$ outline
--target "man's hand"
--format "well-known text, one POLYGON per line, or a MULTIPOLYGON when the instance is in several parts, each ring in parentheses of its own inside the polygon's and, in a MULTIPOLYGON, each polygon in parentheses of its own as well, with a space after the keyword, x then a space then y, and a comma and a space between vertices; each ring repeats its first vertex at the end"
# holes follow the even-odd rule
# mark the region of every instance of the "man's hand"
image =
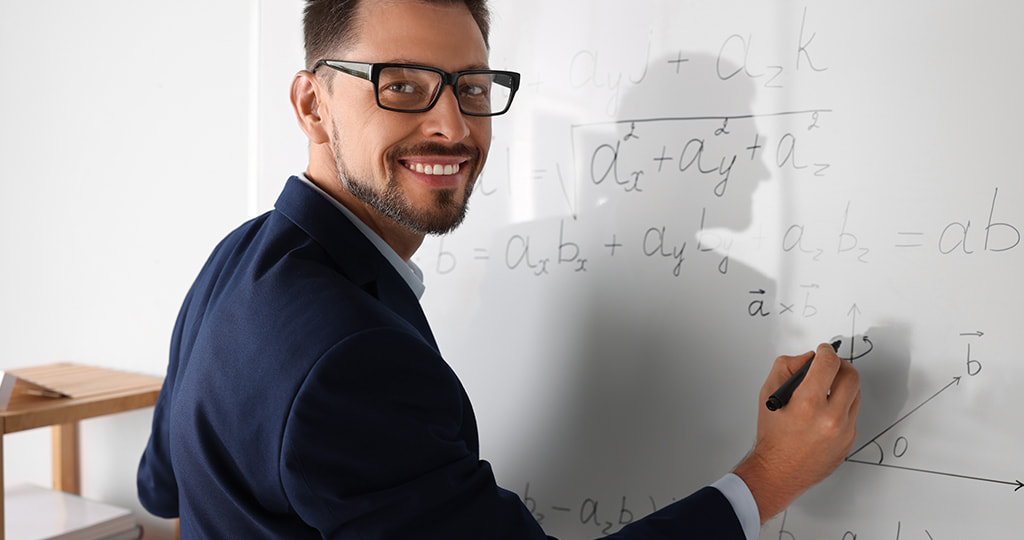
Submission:
POLYGON ((748 486, 757 503, 762 523, 781 512, 805 491, 825 478, 845 459, 856 438, 855 422, 860 402, 859 375, 850 363, 840 359, 829 344, 820 344, 817 349, 814 360, 803 381, 793 394, 788 404, 777 411, 769 411, 764 405, 770 395, 795 372, 812 357, 810 352, 797 357, 783 356, 777 359, 761 390, 758 405, 757 439, 753 451, 734 471, 748 486))

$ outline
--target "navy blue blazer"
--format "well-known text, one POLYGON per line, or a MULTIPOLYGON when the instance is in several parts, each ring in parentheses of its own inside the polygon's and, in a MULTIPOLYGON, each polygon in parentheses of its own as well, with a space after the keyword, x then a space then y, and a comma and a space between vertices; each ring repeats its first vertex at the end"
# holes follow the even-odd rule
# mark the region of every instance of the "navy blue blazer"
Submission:
MULTIPOLYGON (((138 469, 138 492, 144 508, 161 517, 180 517, 182 538, 286 538, 545 539, 543 531, 516 495, 497 486, 489 464, 479 459, 476 421, 466 391, 439 352, 417 298, 397 272, 364 235, 324 197, 293 176, 272 211, 237 228, 217 246, 186 297, 174 329, 166 378, 156 406, 151 435, 138 469)), ((612 538, 744 538, 728 500, 715 489, 707 488, 623 529, 612 538)))

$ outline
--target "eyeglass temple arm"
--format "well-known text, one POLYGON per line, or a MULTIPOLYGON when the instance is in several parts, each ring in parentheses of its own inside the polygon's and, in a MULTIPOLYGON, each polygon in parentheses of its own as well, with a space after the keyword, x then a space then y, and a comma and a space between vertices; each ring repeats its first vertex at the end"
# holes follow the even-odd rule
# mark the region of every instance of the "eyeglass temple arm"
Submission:
POLYGON ((330 61, 322 59, 314 65, 313 72, 323 64, 329 67, 353 76, 368 80, 371 80, 370 64, 338 61, 330 61))

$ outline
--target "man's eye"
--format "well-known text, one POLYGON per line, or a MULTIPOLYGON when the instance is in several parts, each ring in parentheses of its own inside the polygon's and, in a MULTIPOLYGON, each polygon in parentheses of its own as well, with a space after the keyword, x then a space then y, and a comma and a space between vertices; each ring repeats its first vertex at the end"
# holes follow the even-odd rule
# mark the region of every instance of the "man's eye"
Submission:
POLYGON ((481 85, 464 85, 461 89, 461 94, 468 97, 479 97, 485 95, 487 91, 487 88, 481 85))
POLYGON ((418 86, 413 83, 407 82, 394 82, 386 85, 386 91, 401 94, 410 94, 418 92, 418 86))

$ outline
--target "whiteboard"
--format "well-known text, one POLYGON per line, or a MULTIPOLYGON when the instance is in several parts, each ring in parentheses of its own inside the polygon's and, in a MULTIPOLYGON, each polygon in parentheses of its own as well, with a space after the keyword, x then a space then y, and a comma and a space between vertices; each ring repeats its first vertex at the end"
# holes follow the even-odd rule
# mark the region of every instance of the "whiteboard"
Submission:
POLYGON ((597 537, 714 481, 741 460, 753 443, 758 390, 776 354, 800 353, 838 335, 862 376, 863 402, 854 451, 832 476, 762 528, 761 538, 797 540, 892 538, 1017 538, 1023 529, 1024 434, 1019 417, 1024 366, 1016 353, 1020 315, 1024 193, 1019 156, 1024 137, 1024 84, 1015 54, 1024 49, 1024 5, 1008 2, 983 7, 955 1, 839 2, 638 1, 628 3, 494 1, 491 66, 523 72, 523 85, 510 114, 495 120, 491 153, 464 226, 448 236, 429 239, 414 259, 428 274, 424 305, 445 356, 463 379, 479 417, 483 458, 492 462, 501 485, 520 494, 548 533, 565 539, 597 537))

